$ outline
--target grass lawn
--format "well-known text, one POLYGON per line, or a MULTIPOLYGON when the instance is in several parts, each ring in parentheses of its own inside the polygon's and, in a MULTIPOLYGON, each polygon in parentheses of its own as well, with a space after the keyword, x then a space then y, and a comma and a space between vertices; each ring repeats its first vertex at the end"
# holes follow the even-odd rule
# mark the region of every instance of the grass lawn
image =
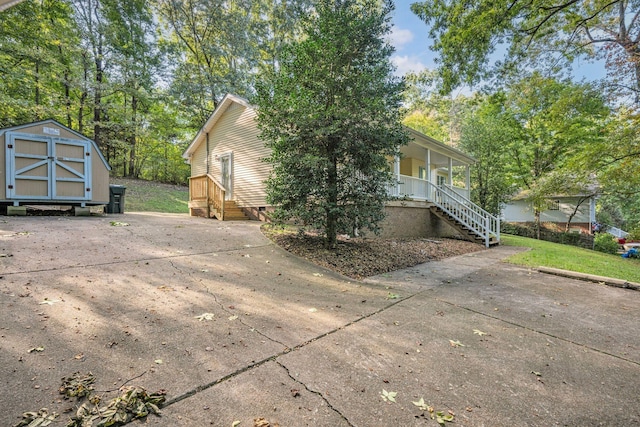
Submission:
POLYGON ((640 283, 640 260, 623 258, 618 255, 613 255, 571 246, 511 235, 501 235, 501 244, 512 246, 521 246, 530 248, 532 250, 509 257, 506 261, 511 263, 535 268, 542 266, 621 279, 632 282, 640 283))
POLYGON ((163 184, 151 181, 117 178, 111 178, 111 184, 122 185, 126 186, 125 195, 125 212, 153 212, 176 213, 188 213, 188 200, 189 196, 188 187, 168 184, 163 184))

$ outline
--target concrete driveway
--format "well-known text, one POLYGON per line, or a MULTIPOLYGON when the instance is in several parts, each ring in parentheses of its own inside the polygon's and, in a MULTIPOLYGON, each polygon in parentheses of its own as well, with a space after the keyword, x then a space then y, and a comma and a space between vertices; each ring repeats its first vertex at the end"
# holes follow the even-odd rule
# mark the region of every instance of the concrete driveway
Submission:
POLYGON ((436 411, 454 414, 452 426, 640 426, 640 292, 547 275, 500 262, 518 248, 500 247, 359 281, 348 279, 289 255, 263 237, 256 222, 230 223, 178 215, 128 213, 98 217, 0 217, 0 426, 16 425, 23 412, 47 408, 60 414, 51 426, 65 425, 75 411, 76 401, 63 400, 58 390, 62 378, 77 372, 92 372, 96 376, 95 392, 109 399, 121 385, 140 385, 151 391, 166 389, 168 400, 161 417, 149 416, 143 423, 156 426, 253 426, 259 418, 273 426, 438 426, 428 412, 413 403, 422 400, 436 411))

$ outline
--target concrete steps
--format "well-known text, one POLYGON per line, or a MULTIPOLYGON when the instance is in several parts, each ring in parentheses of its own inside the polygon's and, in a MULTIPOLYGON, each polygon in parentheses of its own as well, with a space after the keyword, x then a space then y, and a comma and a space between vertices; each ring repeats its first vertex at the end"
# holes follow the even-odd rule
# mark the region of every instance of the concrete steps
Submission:
MULTIPOLYGON (((430 209, 431 212, 446 222, 461 233, 462 237, 472 242, 483 244, 485 244, 484 238, 475 232, 459 222, 456 218, 450 215, 439 207, 437 206, 431 206, 430 209)), ((489 246, 494 246, 500 244, 493 236, 489 241, 489 246)))

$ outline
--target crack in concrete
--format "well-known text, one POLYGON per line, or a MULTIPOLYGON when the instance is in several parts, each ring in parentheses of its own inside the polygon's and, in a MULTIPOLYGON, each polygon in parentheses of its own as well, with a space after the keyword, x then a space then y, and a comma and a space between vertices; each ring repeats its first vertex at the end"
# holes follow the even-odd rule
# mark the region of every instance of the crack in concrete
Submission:
POLYGON ((285 365, 276 360, 275 363, 283 369, 287 374, 291 380, 298 384, 302 386, 310 393, 314 394, 318 396, 326 403, 329 408, 337 414, 351 427, 356 427, 348 419, 344 414, 343 414, 329 402, 327 398, 320 392, 312 389, 307 386, 304 382, 300 381, 293 376, 285 365))
POLYGON ((608 356, 636 365, 640 366, 640 362, 618 355, 566 338, 533 328, 514 322, 486 313, 467 307, 441 299, 436 297, 435 300, 463 310, 502 322, 532 332, 552 338, 577 346, 608 356))
POLYGON ((228 380, 236 377, 255 368, 259 367, 270 361, 280 364, 277 360, 280 357, 292 352, 297 351, 321 339, 336 333, 369 318, 385 311, 400 303, 416 296, 418 292, 393 302, 386 306, 358 318, 343 325, 321 334, 291 348, 287 348, 282 351, 267 357, 261 360, 241 368, 209 383, 198 386, 193 389, 166 401, 162 408, 167 407, 188 398, 228 380))
MULTIPOLYGON (((4 276, 35 273, 57 271, 55 272, 91 267, 97 267, 139 262, 143 262, 175 259, 194 256, 208 255, 222 253, 227 253, 248 249, 245 247, 240 248, 233 248, 217 251, 197 252, 185 254, 170 255, 164 256, 146 258, 122 260, 79 265, 46 268, 42 269, 8 272, 3 273, 4 276)), ((251 248, 260 248, 272 245, 269 242, 268 244, 252 246, 251 248)))

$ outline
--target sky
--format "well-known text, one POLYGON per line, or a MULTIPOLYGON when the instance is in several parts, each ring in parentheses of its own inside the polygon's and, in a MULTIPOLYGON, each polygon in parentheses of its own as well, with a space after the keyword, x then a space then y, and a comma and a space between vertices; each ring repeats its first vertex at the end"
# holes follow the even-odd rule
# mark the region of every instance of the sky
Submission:
MULTIPOLYGON (((420 0, 395 0, 395 9, 392 16, 393 27, 390 39, 396 50, 392 57, 393 62, 397 68, 396 74, 400 76, 410 71, 418 72, 426 68, 432 69, 437 68, 434 59, 437 54, 429 49, 433 42, 429 37, 427 25, 411 12, 410 5, 420 0)), ((583 79, 590 81, 603 78, 605 74, 604 62, 600 61, 593 63, 582 60, 574 64, 573 74, 576 81, 583 79)))

